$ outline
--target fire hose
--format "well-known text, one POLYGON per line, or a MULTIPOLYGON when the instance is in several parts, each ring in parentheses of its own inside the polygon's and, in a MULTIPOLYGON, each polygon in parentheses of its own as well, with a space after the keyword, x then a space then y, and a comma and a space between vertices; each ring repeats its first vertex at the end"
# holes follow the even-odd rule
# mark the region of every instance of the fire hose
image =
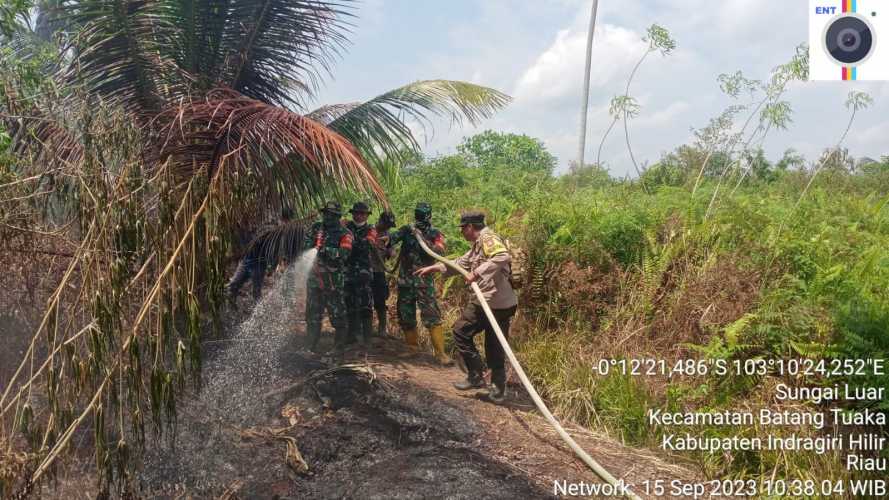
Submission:
MULTIPOLYGON (((556 431, 563 440, 586 465, 602 479, 615 487, 615 491, 622 491, 629 499, 640 500, 628 487, 623 485, 610 473, 597 462, 569 435, 550 411, 533 386, 516 358, 477 283, 473 281, 470 285, 485 313, 513 369, 518 376, 522 384, 532 398, 537 408, 556 431)), ((429 255, 436 260, 456 271, 466 278, 470 277, 470 273, 453 262, 437 254, 428 247, 419 231, 414 228, 414 234, 422 249, 429 255)))

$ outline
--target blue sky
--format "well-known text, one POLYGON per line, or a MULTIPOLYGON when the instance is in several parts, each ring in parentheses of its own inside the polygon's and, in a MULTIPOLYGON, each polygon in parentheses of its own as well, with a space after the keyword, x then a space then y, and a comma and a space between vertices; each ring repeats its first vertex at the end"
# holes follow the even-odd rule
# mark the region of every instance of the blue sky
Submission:
MULTIPOLYGON (((513 104, 476 128, 438 121, 423 142, 426 155, 450 154, 464 137, 485 129, 522 133, 541 139, 559 159, 560 171, 576 156, 586 32, 590 7, 589 0, 365 0, 357 5, 350 45, 334 65, 318 95, 317 103, 351 102, 369 98, 412 81, 437 78, 465 80, 496 88, 514 97, 513 104)), ((748 78, 767 79, 770 69, 793 56, 794 47, 808 38, 808 0, 723 0, 717 3, 686 0, 600 0, 593 54, 586 159, 591 162, 610 120, 607 111, 610 98, 622 93, 628 74, 646 47, 641 38, 648 26, 655 22, 669 29, 678 46, 670 56, 649 55, 629 91, 643 105, 639 116, 629 122, 635 157, 650 164, 678 145, 691 141, 691 127, 701 127, 733 102, 719 91, 716 75, 741 70, 748 78)), ((794 148, 811 160, 839 139, 849 115, 843 104, 851 89, 869 92, 875 101, 872 107, 859 113, 846 144, 854 156, 878 157, 889 152, 889 84, 880 82, 798 82, 785 94, 793 109, 793 121, 786 131, 771 132, 762 145, 774 160, 787 148, 794 148)), ((603 148, 603 160, 613 175, 623 176, 633 170, 620 129, 614 130, 603 148)))

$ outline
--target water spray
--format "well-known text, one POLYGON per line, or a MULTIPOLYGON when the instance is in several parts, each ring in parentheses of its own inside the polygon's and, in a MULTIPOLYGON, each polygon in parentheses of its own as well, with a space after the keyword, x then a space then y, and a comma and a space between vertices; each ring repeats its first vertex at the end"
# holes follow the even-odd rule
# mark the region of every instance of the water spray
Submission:
MULTIPOLYGON (((588 467, 602 479, 615 487, 616 491, 621 491, 629 498, 636 500, 642 500, 627 487, 621 484, 617 479, 590 456, 564 429, 545 404, 531 383, 518 361, 509 345, 477 283, 473 281, 470 285, 485 313, 512 367, 539 410, 563 440, 588 467)), ((470 273, 453 262, 437 254, 427 246, 421 233, 414 227, 414 235, 423 250, 436 260, 458 272, 465 278, 469 278, 470 273)))

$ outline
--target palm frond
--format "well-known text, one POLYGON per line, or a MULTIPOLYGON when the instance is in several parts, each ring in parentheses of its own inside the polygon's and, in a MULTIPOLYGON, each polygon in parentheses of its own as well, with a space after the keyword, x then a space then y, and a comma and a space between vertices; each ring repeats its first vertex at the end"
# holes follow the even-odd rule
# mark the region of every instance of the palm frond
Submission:
POLYGON ((317 219, 316 211, 311 211, 306 216, 270 228, 260 233, 248 244, 247 251, 258 245, 261 254, 266 262, 276 265, 280 262, 293 261, 303 249, 305 238, 313 222, 317 219))
POLYGON ((472 124, 476 124, 507 105, 512 98, 496 90, 466 82, 443 80, 429 80, 412 83, 386 93, 360 104, 327 106, 320 108, 309 115, 329 120, 328 126, 348 139, 376 164, 382 163, 387 158, 400 157, 406 153, 419 150, 419 145, 410 128, 406 119, 413 119, 425 125, 429 123, 428 114, 446 118, 457 123, 467 120, 472 124))
POLYGON ((356 102, 352 103, 337 104, 329 105, 325 105, 313 111, 306 115, 308 117, 325 125, 328 125, 335 120, 362 104, 361 102, 356 102))
POLYGON ((218 89, 211 92, 205 101, 178 106, 159 115, 157 122, 161 131, 167 138, 157 165, 169 161, 170 168, 184 181, 202 172, 212 177, 218 171, 223 178, 220 184, 228 197, 243 183, 254 183, 255 193, 248 197, 263 206, 288 205, 305 214, 322 202, 326 185, 333 184, 346 189, 354 189, 383 201, 386 195, 356 149, 343 137, 319 123, 304 116, 249 98, 229 89, 218 89))
POLYGON ((233 11, 232 6, 236 0, 175 0, 170 2, 170 14, 179 28, 175 34, 173 53, 179 67, 197 78, 199 87, 209 91, 219 80, 225 60, 223 38, 228 24, 239 21, 232 18, 233 11))
POLYGON ((71 50, 74 54, 73 60, 61 75, 66 82, 83 82, 91 93, 98 94, 111 101, 120 103, 130 111, 157 111, 161 109, 163 98, 181 93, 181 75, 174 61, 167 56, 176 29, 168 7, 162 0, 92 0, 65 4, 57 8, 52 22, 60 24, 65 30, 77 32, 71 42, 71 50))
POLYGON ((255 99, 282 106, 291 105, 301 106, 300 98, 318 86, 319 69, 328 72, 331 58, 346 42, 346 24, 343 19, 348 13, 350 0, 331 1, 319 0, 239 0, 231 3, 231 21, 227 24, 222 43, 226 51, 225 67, 219 82, 255 99))

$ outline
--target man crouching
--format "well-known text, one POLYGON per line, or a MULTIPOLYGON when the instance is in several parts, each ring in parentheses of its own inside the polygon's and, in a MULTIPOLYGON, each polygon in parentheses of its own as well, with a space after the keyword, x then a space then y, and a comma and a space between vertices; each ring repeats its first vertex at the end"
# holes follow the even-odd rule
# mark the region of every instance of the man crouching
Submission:
MULTIPOLYGON (((505 337, 508 337, 510 322, 517 309, 517 297, 509 281, 511 259, 507 248, 502 239, 485 225, 484 214, 480 212, 467 212, 462 215, 460 221, 461 234, 473 244, 469 251, 455 261, 457 265, 470 272, 467 283, 477 282, 481 291, 505 337)), ((504 364, 505 353, 477 298, 473 295, 472 300, 463 310, 460 317, 454 325, 454 337, 458 352, 462 356, 468 371, 467 380, 455 383, 455 389, 466 390, 484 387, 482 358, 472 339, 481 331, 485 331, 485 350, 492 383, 489 393, 491 400, 498 402, 505 398, 506 376, 504 364)), ((419 269, 414 273, 420 277, 435 272, 443 272, 445 277, 457 273, 440 263, 419 269)))

